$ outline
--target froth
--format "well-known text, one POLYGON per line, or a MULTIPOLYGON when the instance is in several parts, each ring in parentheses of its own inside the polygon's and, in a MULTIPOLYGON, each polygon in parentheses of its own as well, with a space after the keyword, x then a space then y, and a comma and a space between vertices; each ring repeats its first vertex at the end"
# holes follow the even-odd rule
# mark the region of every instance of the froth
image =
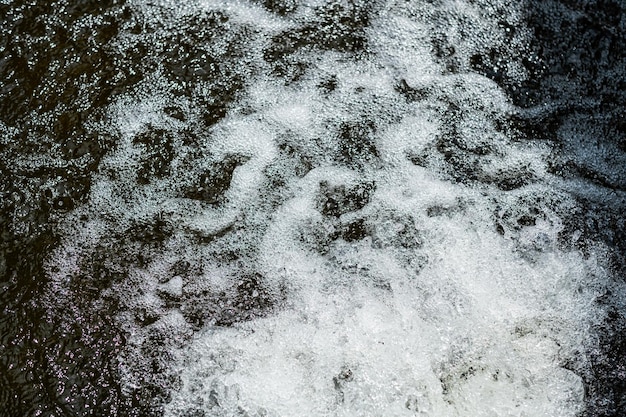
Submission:
MULTIPOLYGON (((495 2, 322 2, 298 7, 279 17, 253 2, 204 1, 183 7, 163 1, 174 17, 204 16, 236 44, 249 35, 250 51, 225 53, 219 43, 200 45, 215 62, 213 68, 238 87, 226 103, 215 103, 225 89, 210 77, 191 87, 160 69, 110 107, 109 115, 119 144, 102 160, 87 203, 65 216, 63 244, 50 262, 55 297, 71 296, 71 282, 100 279, 91 258, 104 257, 99 266, 114 274, 105 290, 120 302, 119 323, 129 336, 122 362, 127 393, 148 386, 162 388, 157 401, 166 415, 249 416, 494 416, 574 416, 583 409, 583 380, 564 365, 578 359, 599 314, 591 304, 605 286, 606 275, 593 248, 584 255, 559 244, 567 209, 577 203, 546 170, 549 146, 510 136, 502 126, 516 110, 494 81, 470 71, 471 57, 494 47, 507 52, 523 45, 524 31, 506 32, 521 21, 516 11, 495 2)), ((195 28, 154 22, 155 31, 177 35, 195 28)), ((155 19, 157 6, 134 1, 147 20, 155 19)), ((513 78, 526 76, 512 60, 504 73, 513 78)), ((119 40, 121 48, 138 40, 131 36, 119 40)))

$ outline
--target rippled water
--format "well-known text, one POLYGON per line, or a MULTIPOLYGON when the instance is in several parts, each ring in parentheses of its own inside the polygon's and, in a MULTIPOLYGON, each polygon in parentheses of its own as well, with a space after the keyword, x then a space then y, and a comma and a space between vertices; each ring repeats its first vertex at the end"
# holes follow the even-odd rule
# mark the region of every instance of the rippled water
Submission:
POLYGON ((0 1, 0 202, 0 416, 589 416, 620 416, 626 413, 626 359, 624 278, 626 162, 625 95, 626 7, 612 1, 292 1, 6 1, 0 1))

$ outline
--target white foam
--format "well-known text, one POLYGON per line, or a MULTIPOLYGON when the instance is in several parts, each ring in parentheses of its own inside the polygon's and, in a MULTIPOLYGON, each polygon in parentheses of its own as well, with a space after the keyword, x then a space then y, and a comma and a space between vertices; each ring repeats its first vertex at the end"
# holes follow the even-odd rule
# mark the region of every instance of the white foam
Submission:
MULTIPOLYGON (((120 143, 104 160, 94 179, 89 203, 67 215, 63 245, 51 262, 60 270, 52 275, 58 294, 102 241, 116 242, 108 233, 123 233, 135 224, 159 217, 171 230, 161 244, 137 248, 126 242, 131 256, 146 255, 146 263, 122 265, 127 281, 112 289, 124 301, 119 320, 131 336, 124 363, 127 387, 141 384, 137 372, 148 360, 140 348, 152 330, 180 337, 181 342, 165 341, 163 348, 172 351, 171 372, 181 377, 182 385, 166 406, 166 416, 181 416, 194 408, 212 416, 246 415, 251 416, 574 416, 584 407, 582 378, 563 367, 587 341, 596 314, 592 302, 606 282, 600 255, 564 250, 556 243, 562 228, 561 212, 552 203, 575 204, 566 192, 555 190, 545 169, 548 146, 514 142, 496 129, 495 122, 515 110, 495 82, 466 70, 470 56, 492 47, 513 48, 524 40, 507 41, 497 23, 503 16, 519 23, 518 13, 503 3, 458 1, 434 2, 389 2, 380 6, 367 30, 369 53, 359 56, 311 48, 299 55, 307 65, 302 79, 287 86, 261 59, 258 49, 284 28, 307 21, 321 1, 309 4, 287 19, 275 17, 251 2, 164 2, 172 20, 214 8, 236 17, 233 24, 253 25, 250 59, 258 59, 242 93, 223 120, 207 129, 196 128, 196 110, 187 102, 188 122, 174 121, 161 110, 172 98, 162 92, 165 79, 157 73, 109 109, 120 143), (492 146, 490 153, 477 158, 476 169, 492 175, 525 165, 535 182, 505 193, 490 182, 452 181, 450 166, 436 144, 453 126, 463 147, 492 146), (258 273, 258 288, 271 294, 272 307, 233 326, 217 326, 218 319, 209 317, 194 329, 183 308, 226 309, 245 276, 258 273), (132 139, 149 125, 173 132, 174 155, 169 175, 138 187, 136 174, 143 151, 132 139), (189 199, 181 193, 207 168, 233 154, 248 158, 235 168, 221 204, 189 199), (369 184, 367 200, 348 212, 328 215, 320 206, 324 187, 348 190, 369 184), (341 160, 341 128, 369 121, 374 127, 358 132, 378 151, 351 164, 341 160), (430 35, 445 35, 458 50, 460 74, 450 75, 431 52, 430 35), (535 203, 543 214, 529 227, 495 226, 498 216, 530 208, 523 196, 540 196, 535 203), (411 101, 396 90, 401 78, 410 87, 426 91, 424 99, 411 101), (143 327, 135 323, 138 309, 147 309, 158 318, 154 324, 143 327), (344 231, 361 220, 365 235, 352 239, 344 231), (332 76, 336 82, 335 90, 323 92, 316 86, 332 76), (185 128, 194 131, 196 143, 186 145, 182 139, 185 128), (177 260, 191 264, 190 271, 172 272, 177 260), (182 307, 168 306, 160 292, 179 301, 182 307), (423 155, 425 163, 411 163, 410 155, 423 155), (78 221, 85 213, 91 220, 78 221)), ((132 4, 148 17, 159 15, 150 4, 137 1, 132 4)))

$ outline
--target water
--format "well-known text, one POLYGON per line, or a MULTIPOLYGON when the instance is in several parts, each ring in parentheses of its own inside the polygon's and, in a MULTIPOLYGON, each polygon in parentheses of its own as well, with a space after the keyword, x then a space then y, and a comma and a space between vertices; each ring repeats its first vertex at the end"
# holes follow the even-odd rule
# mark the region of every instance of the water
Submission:
POLYGON ((209 1, 1 3, 3 95, 0 110, 2 193, 0 416, 31 416, 616 416, 624 414, 624 198, 624 6, 608 2, 388 1, 209 1))

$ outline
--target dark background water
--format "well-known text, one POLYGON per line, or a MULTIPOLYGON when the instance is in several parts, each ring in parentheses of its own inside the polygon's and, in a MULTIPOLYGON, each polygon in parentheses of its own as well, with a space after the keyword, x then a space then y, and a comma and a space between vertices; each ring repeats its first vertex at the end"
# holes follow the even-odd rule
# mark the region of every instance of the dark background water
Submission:
MULTIPOLYGON (((126 337, 114 324, 117 299, 101 300, 102 292, 118 279, 93 259, 93 278, 88 286, 76 288, 77 297, 51 313, 41 302, 47 281, 43 262, 58 242, 54 225, 60 215, 85 202, 90 190, 92 175, 104 155, 115 146, 117 138, 92 128, 105 120, 105 107, 162 63, 177 94, 193 94, 193 83, 208 82, 211 87, 206 97, 192 97, 199 108, 205 108, 203 122, 208 127, 220 120, 245 83, 245 29, 229 25, 227 15, 217 13, 194 16, 182 22, 160 48, 138 43, 121 52, 111 41, 122 32, 139 33, 159 30, 123 1, 33 1, 0 2, 0 183, 0 416, 144 416, 160 414, 159 404, 169 397, 161 382, 146 376, 142 386, 130 392, 121 390, 117 358, 126 337), (218 56, 200 59, 197 45, 227 36, 229 48, 218 56), (54 155, 55 162, 23 162, 40 155, 54 155)), ((551 168, 556 175, 591 183, 599 193, 578 195, 577 211, 570 215, 564 235, 583 229, 585 238, 576 243, 581 250, 599 240, 612 248, 612 273, 616 280, 623 280, 626 271, 624 201, 626 140, 626 5, 613 1, 520 1, 533 35, 530 54, 521 59, 533 77, 521 84, 498 71, 500 61, 520 58, 498 50, 470 57, 473 70, 496 81, 520 108, 535 108, 546 103, 557 103, 546 111, 512 116, 506 123, 509 134, 545 140, 555 144, 551 168), (599 146, 609 149, 608 162, 597 163, 587 154, 599 146), (579 136, 572 140, 572 125, 579 136)), ((617 294, 606 293, 597 303, 607 311, 606 320, 598 330, 598 348, 586 353, 592 362, 589 368, 571 367, 585 380, 588 416, 626 416, 626 320, 617 294)), ((305 70, 294 54, 300 49, 312 47, 357 53, 367 50, 366 28, 372 8, 358 3, 349 10, 330 6, 313 24, 274 38, 262 56, 287 83, 298 79, 305 70)), ((444 39, 433 39, 433 51, 452 73, 459 67, 453 46, 444 39)), ((460 149, 441 150, 460 157, 447 159, 454 171, 462 173, 457 182, 472 176, 460 149)), ((156 148, 155 158, 143 168, 147 179, 167 165, 167 152, 156 148)), ((296 7, 295 1, 261 1, 270 12, 287 15, 296 7)), ((149 245, 159 238, 157 230, 138 242, 149 245)), ((406 83, 398 86, 409 98, 416 94, 406 83)), ((185 117, 179 108, 168 109, 174 117, 185 117)), ((502 184, 503 189, 520 185, 502 184)))

